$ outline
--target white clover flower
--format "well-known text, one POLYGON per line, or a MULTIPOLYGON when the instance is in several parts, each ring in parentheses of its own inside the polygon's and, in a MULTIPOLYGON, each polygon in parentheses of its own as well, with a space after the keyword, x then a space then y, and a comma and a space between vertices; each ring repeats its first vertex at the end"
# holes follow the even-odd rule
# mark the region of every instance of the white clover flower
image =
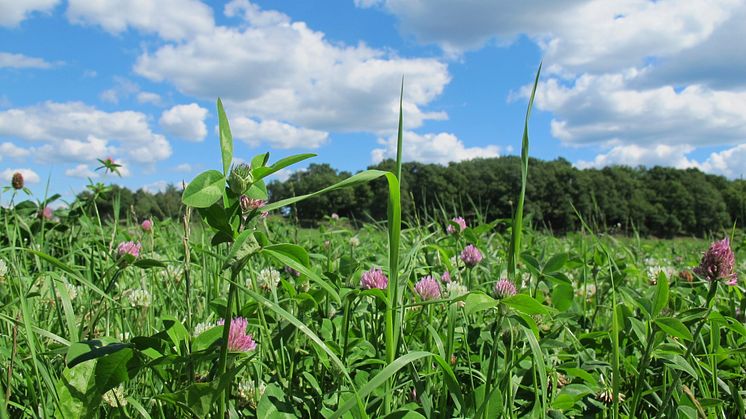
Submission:
POLYGON ((266 385, 262 382, 260 382, 259 386, 256 386, 253 380, 249 379, 240 382, 236 387, 236 391, 241 405, 247 405, 252 407, 255 407, 258 402, 262 397, 266 390, 266 385))
POLYGON ((103 400, 110 406, 116 408, 122 406, 122 407, 127 405, 127 401, 124 395, 124 390, 123 385, 120 384, 118 387, 113 388, 102 395, 103 400))
MULTIPOLYGON (((79 287, 76 286, 67 282, 64 282, 64 286, 71 301, 76 299, 78 295, 79 287)), ((61 297, 60 290, 56 290, 56 296, 59 300, 61 297)))
POLYGON ((209 322, 205 321, 207 322, 202 322, 197 324, 194 329, 194 335, 195 337, 216 326, 216 324, 212 322, 209 322))
POLYGON ((280 281, 280 272, 272 268, 263 268, 257 276, 257 284, 261 289, 266 290, 272 290, 276 288, 280 281))
POLYGON ((143 289, 137 289, 135 290, 131 290, 128 292, 129 296, 129 301, 133 307, 139 307, 146 308, 150 306, 152 302, 152 296, 147 290, 143 289))
POLYGON ((467 294, 469 291, 466 286, 455 281, 453 281, 446 284, 446 288, 447 292, 449 298, 456 298, 463 295, 467 294))
POLYGON ((0 259, 0 281, 5 279, 8 272, 8 267, 6 262, 4 259, 0 259))
POLYGON ((126 332, 121 332, 117 333, 117 337, 120 342, 128 341, 130 338, 130 333, 125 331, 126 332))
POLYGON ((660 273, 664 273, 667 278, 674 276, 677 272, 675 268, 668 266, 652 266, 647 268, 647 272, 649 281, 653 284, 656 284, 658 277, 660 273))
POLYGON ((349 243, 352 247, 356 247, 360 245, 360 239, 356 236, 354 236, 349 239, 349 243))

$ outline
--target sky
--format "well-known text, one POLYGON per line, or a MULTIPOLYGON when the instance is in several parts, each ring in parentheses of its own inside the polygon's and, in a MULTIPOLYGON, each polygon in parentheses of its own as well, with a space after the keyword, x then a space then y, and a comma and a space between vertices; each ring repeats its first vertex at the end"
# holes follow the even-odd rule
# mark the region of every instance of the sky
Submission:
MULTIPOLYGON (((518 153, 528 98, 539 63, 543 67, 529 127, 531 156, 543 159, 565 158, 580 168, 614 165, 691 167, 730 178, 742 178, 746 168, 746 2, 739 0, 520 0, 327 0, 323 1, 75 0, 0 0, 0 184, 7 185, 13 173, 20 170, 34 194, 60 193, 69 201, 90 182, 116 183, 153 192, 189 180, 202 171, 220 167, 216 99, 222 98, 235 140, 234 156, 243 161, 268 150, 271 161, 296 153, 317 153, 316 157, 292 169, 301 170, 311 162, 328 164, 354 173, 395 154, 400 88, 404 78, 404 159, 437 164, 518 153), (97 160, 108 157, 123 165, 121 178, 96 171, 97 160)), ((278 173, 280 180, 293 172, 278 173)))

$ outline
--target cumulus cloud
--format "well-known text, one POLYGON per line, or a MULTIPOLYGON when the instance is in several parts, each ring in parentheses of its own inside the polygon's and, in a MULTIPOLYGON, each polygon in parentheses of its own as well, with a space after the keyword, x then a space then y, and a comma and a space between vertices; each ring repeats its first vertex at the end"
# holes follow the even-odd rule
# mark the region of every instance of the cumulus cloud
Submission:
POLYGON ((2 177, 5 181, 10 182, 13 176, 16 172, 20 172, 23 176, 26 183, 39 183, 40 179, 39 175, 33 170, 29 168, 8 168, 1 172, 2 177))
POLYGON ((187 163, 181 163, 174 167, 173 170, 177 172, 185 173, 189 173, 193 171, 193 166, 187 163))
POLYGON ((649 167, 658 165, 663 166, 672 166, 678 168, 698 167, 698 163, 689 159, 685 156, 693 151, 694 147, 687 145, 664 145, 642 146, 633 144, 613 147, 609 152, 597 155, 593 161, 579 161, 575 164, 580 168, 601 167, 614 165, 639 166, 645 166, 649 167))
POLYGON ((46 69, 52 67, 52 63, 50 63, 41 58, 32 57, 21 54, 14 53, 0 52, 0 68, 30 69, 46 69))
POLYGON ((637 78, 643 76, 645 72, 629 71, 624 74, 584 75, 569 84, 554 78, 541 83, 537 90, 536 105, 539 109, 552 112, 551 130, 553 135, 567 144, 584 144, 599 143, 607 145, 660 143, 674 145, 687 144, 697 146, 739 143, 746 140, 746 91, 716 90, 700 85, 691 85, 681 89, 668 85, 651 88, 636 89, 629 86, 637 78))
POLYGON ((292 21, 287 15, 274 11, 265 11, 246 1, 231 2, 225 9, 229 15, 243 19, 244 24, 234 27, 217 26, 212 31, 200 33, 183 42, 166 44, 154 50, 143 53, 135 64, 135 72, 152 81, 164 81, 172 84, 183 94, 211 100, 216 96, 221 96, 232 119, 242 116, 259 124, 279 122, 316 131, 389 132, 396 128, 401 77, 405 78, 404 112, 410 128, 420 126, 425 120, 446 118, 445 112, 427 110, 427 106, 440 95, 450 79, 446 64, 433 58, 402 58, 390 51, 375 49, 362 44, 352 46, 329 42, 323 33, 311 29, 304 22, 292 21))
POLYGON ((142 189, 152 194, 154 194, 165 191, 169 184, 170 183, 164 180, 160 180, 143 186, 142 189))
POLYGON ((148 103, 152 104, 157 105, 161 103, 161 96, 156 93, 143 91, 137 94, 137 101, 140 103, 148 103))
POLYGON ((177 105, 163 112, 159 121, 160 124, 167 132, 176 137, 190 141, 203 141, 208 131, 204 121, 208 113, 207 109, 201 107, 195 103, 185 105, 177 105))
POLYGON ((79 24, 96 25, 113 34, 119 34, 131 28, 148 33, 154 33, 164 39, 173 40, 179 40, 201 32, 209 32, 213 26, 212 10, 205 4, 197 0, 136 0, 132 1, 104 0, 91 1, 87 0, 68 0, 67 17, 73 23, 79 24))
POLYGON ((746 174, 746 144, 742 144, 723 151, 712 153, 706 161, 699 167, 705 171, 722 175, 732 178, 743 178, 746 174))
POLYGON ((65 170, 65 175, 70 177, 81 178, 95 178, 99 176, 99 174, 91 169, 87 164, 81 163, 74 167, 65 170))
MULTIPOLYGON (((416 161, 426 163, 446 164, 450 162, 455 162, 477 158, 497 157, 501 154, 499 147, 492 145, 481 147, 466 147, 463 142, 451 133, 436 133, 419 134, 406 130, 403 135, 403 160, 408 161, 416 161)), ((387 158, 395 158, 397 151, 397 136, 394 135, 378 141, 385 147, 374 149, 371 153, 372 162, 377 163, 387 158)))
POLYGON ((60 0, 30 0, 16 1, 10 0, 0 2, 0 26, 15 26, 27 18, 34 12, 49 13, 60 0))
POLYGON ((21 159, 28 156, 31 152, 29 150, 21 147, 19 147, 12 143, 8 142, 3 142, 5 143, 0 144, 0 161, 4 157, 10 157, 16 159, 21 159))
POLYGON ((308 148, 312 149, 317 148, 326 143, 328 137, 328 133, 320 131, 299 127, 273 120, 257 121, 250 118, 242 117, 232 119, 231 126, 233 137, 253 147, 263 143, 275 148, 285 149, 294 148, 308 148))
POLYGON ((60 103, 49 101, 25 108, 13 108, 0 112, 0 138, 17 138, 23 140, 42 143, 36 150, 35 154, 40 161, 65 161, 82 163, 111 154, 124 157, 140 164, 150 164, 168 158, 172 151, 169 143, 164 136, 155 133, 150 129, 147 116, 143 113, 131 111, 105 112, 79 102, 70 102, 60 103))

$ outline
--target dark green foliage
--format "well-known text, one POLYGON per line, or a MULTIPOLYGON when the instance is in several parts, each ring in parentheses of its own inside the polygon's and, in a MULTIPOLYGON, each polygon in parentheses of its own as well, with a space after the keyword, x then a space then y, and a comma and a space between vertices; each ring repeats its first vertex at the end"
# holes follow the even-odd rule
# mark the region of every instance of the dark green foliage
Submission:
MULTIPOLYGON (((574 167, 566 160, 561 158, 551 161, 531 159, 532 175, 528 178, 526 214, 536 226, 561 233, 578 230, 579 224, 576 209, 594 229, 631 234, 635 232, 662 237, 685 235, 701 236, 732 226, 734 222, 741 226, 746 215, 746 180, 730 181, 723 177, 706 174, 696 169, 679 169, 656 167, 650 169, 619 166, 581 170, 574 167)), ((403 164, 402 203, 402 217, 411 222, 414 217, 437 213, 440 208, 451 214, 475 217, 475 210, 487 220, 511 217, 520 187, 520 159, 515 156, 470 160, 445 166, 412 162, 403 164)), ((334 212, 357 220, 382 220, 386 218, 386 183, 380 180, 348 190, 336 191, 322 197, 312 199, 289 209, 292 216, 307 226, 334 212)), ((274 201, 308 193, 350 176, 349 172, 338 172, 326 164, 310 166, 307 171, 296 173, 284 182, 273 181, 267 186, 274 201)), ((387 160, 369 169, 391 170, 396 162, 387 160)))

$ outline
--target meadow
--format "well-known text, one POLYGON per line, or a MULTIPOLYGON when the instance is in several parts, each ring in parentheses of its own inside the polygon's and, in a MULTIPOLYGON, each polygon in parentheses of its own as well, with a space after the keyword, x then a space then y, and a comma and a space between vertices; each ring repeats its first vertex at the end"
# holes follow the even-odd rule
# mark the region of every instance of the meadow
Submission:
MULTIPOLYGON (((556 237, 523 224, 524 189, 518 197, 512 219, 486 220, 476 208, 468 214, 436 213, 412 223, 402 223, 399 192, 401 154, 394 171, 366 170, 315 193, 267 203, 266 176, 314 156, 305 154, 270 162, 269 154, 257 154, 249 164, 235 164, 228 120, 219 101, 221 163, 194 178, 183 192, 184 216, 180 221, 96 217, 95 197, 108 186, 91 184, 91 199, 52 214, 44 210, 55 197, 26 200, 22 184, 5 188, 13 203, 3 211, 0 257, 0 396, 2 417, 259 417, 347 417, 430 418, 567 417, 744 418, 746 337, 742 255, 746 248, 746 236, 736 229, 714 232, 709 238, 664 240, 615 236, 594 231, 585 223, 579 232, 556 237), (324 217, 315 229, 302 229, 280 215, 282 208, 331 190, 375 180, 386 179, 389 190, 387 221, 357 226, 334 213, 324 217)), ((523 138, 521 174, 524 186, 528 171, 528 114, 523 138)), ((113 160, 101 161, 106 170, 117 171, 113 160)))

